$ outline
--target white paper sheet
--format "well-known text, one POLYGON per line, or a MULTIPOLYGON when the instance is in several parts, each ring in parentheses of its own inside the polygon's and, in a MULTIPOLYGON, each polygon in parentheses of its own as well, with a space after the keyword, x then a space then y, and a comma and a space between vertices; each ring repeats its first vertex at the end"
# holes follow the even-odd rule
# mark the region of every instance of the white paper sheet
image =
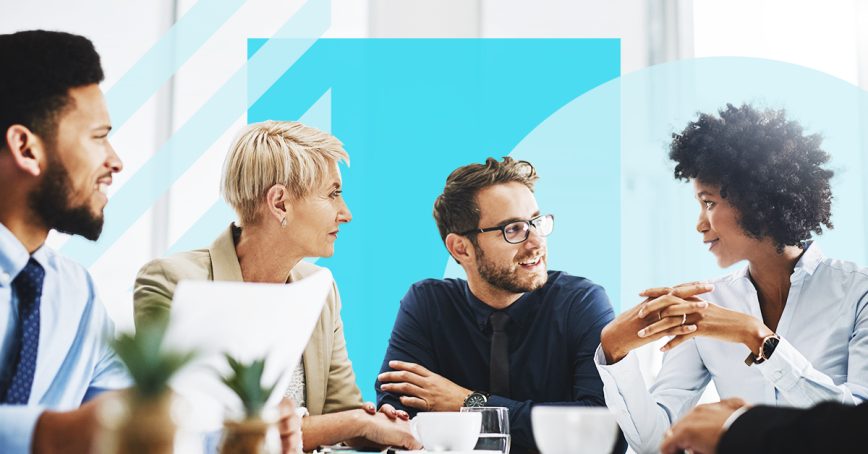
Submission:
POLYGON ((267 284, 205 281, 181 281, 175 291, 169 325, 162 347, 168 350, 181 351, 197 350, 200 355, 172 379, 171 386, 181 396, 189 402, 192 411, 183 418, 186 430, 205 432, 220 429, 225 415, 229 412, 241 414, 243 407, 239 398, 219 380, 218 373, 226 375, 231 371, 225 358, 224 352, 244 363, 267 357, 262 383, 266 386, 278 382, 266 405, 265 409, 276 409, 289 384, 293 370, 297 365, 321 314, 324 303, 332 287, 332 275, 326 268, 293 284, 267 284))

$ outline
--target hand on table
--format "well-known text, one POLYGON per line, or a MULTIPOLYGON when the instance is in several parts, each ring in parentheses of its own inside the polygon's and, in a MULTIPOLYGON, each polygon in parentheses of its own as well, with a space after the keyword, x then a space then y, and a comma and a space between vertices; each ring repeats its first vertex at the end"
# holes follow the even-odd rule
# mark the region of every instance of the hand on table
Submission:
POLYGON ((680 420, 671 426, 666 432, 659 450, 664 454, 673 454, 680 453, 686 450, 690 451, 694 454, 713 454, 717 451, 717 447, 723 434, 723 425, 732 414, 737 410, 749 404, 738 398, 731 398, 718 403, 701 405, 695 408, 680 420))
POLYGON ((33 432, 32 449, 33 454, 72 453, 88 454, 92 451, 93 442, 99 426, 98 417, 99 408, 107 401, 117 398, 118 391, 108 391, 102 393, 74 410, 63 412, 46 410, 39 417, 33 432))
POLYGON ((301 454, 303 445, 301 425, 303 418, 296 413, 296 405, 294 400, 284 397, 279 406, 279 414, 278 427, 280 435, 283 454, 301 454))
MULTIPOLYGON (((763 339, 768 336, 774 334, 764 323, 753 316, 721 307, 714 304, 705 302, 708 306, 701 310, 687 316, 685 324, 692 324, 696 326, 694 330, 684 333, 673 333, 669 322, 664 318, 672 316, 669 309, 662 310, 661 314, 664 319, 651 324, 640 333, 640 337, 651 337, 658 338, 667 335, 676 335, 667 344, 662 347, 660 351, 667 351, 696 336, 706 337, 733 343, 743 343, 753 352, 758 352, 763 339)), ((659 311, 667 305, 666 297, 682 288, 689 287, 697 283, 693 283, 671 288, 658 288, 645 290, 639 295, 651 298, 642 309, 649 312, 659 311)), ((697 298, 693 297, 694 301, 702 301, 697 298)))
POLYGON ((666 336, 689 334, 696 330, 695 323, 702 317, 700 313, 706 309, 709 303, 695 296, 713 290, 713 285, 698 283, 691 283, 672 288, 651 289, 643 291, 639 296, 649 296, 646 300, 621 314, 606 326, 601 333, 601 345, 608 364, 613 364, 621 360, 632 350, 666 336), (653 327, 653 332, 648 331, 648 327, 653 327))
POLYGON ((362 414, 363 422, 362 436, 346 441, 349 446, 374 448, 382 451, 391 446, 404 448, 410 450, 417 450, 422 449, 422 445, 411 434, 409 420, 398 417, 392 417, 381 411, 370 415, 367 410, 362 414))
MULTIPOLYGON (((400 410, 396 410, 392 405, 388 404, 383 404, 379 410, 379 411, 387 416, 392 420, 399 419, 406 420, 410 420, 409 415, 406 411, 400 410)), ((362 407, 367 413, 371 415, 376 415, 377 411, 375 404, 371 402, 365 402, 362 407)))
POLYGON ((396 371, 384 372, 378 376, 383 391, 401 394, 400 399, 403 405, 425 411, 458 411, 463 405, 465 399, 472 391, 465 389, 417 364, 399 361, 390 361, 388 365, 396 371))

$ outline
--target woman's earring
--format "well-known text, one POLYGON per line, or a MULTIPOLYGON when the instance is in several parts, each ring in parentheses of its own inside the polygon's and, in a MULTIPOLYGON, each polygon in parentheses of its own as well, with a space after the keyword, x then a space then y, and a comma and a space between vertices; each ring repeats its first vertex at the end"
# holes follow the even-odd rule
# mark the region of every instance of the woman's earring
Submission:
POLYGON ((284 217, 281 223, 281 226, 284 227, 286 226, 286 218, 284 217))

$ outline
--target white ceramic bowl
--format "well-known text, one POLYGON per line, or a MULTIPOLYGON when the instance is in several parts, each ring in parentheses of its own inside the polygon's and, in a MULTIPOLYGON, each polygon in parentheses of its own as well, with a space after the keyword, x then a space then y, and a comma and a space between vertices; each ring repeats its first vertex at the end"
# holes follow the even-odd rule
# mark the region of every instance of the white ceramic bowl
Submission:
POLYGON ((472 451, 476 444, 481 430, 481 413, 441 412, 424 412, 416 415, 411 422, 411 431, 414 437, 429 451, 472 451))
POLYGON ((606 407, 571 407, 549 406, 535 406, 532 410, 532 424, 533 432, 537 446, 542 454, 610 454, 615 443, 617 434, 617 423, 614 415, 606 407))

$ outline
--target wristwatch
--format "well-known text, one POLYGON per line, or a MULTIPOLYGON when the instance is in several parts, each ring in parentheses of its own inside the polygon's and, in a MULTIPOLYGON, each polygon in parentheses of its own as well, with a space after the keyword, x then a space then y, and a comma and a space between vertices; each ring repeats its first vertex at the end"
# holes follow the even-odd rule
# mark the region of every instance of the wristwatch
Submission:
POLYGON ((764 338, 758 355, 754 355, 752 351, 744 361, 749 367, 753 364, 760 364, 769 359, 774 352, 779 343, 781 338, 777 334, 773 334, 764 338))
POLYGON ((491 394, 478 392, 473 392, 465 398, 464 403, 464 407, 482 407, 486 405, 487 401, 491 394))

